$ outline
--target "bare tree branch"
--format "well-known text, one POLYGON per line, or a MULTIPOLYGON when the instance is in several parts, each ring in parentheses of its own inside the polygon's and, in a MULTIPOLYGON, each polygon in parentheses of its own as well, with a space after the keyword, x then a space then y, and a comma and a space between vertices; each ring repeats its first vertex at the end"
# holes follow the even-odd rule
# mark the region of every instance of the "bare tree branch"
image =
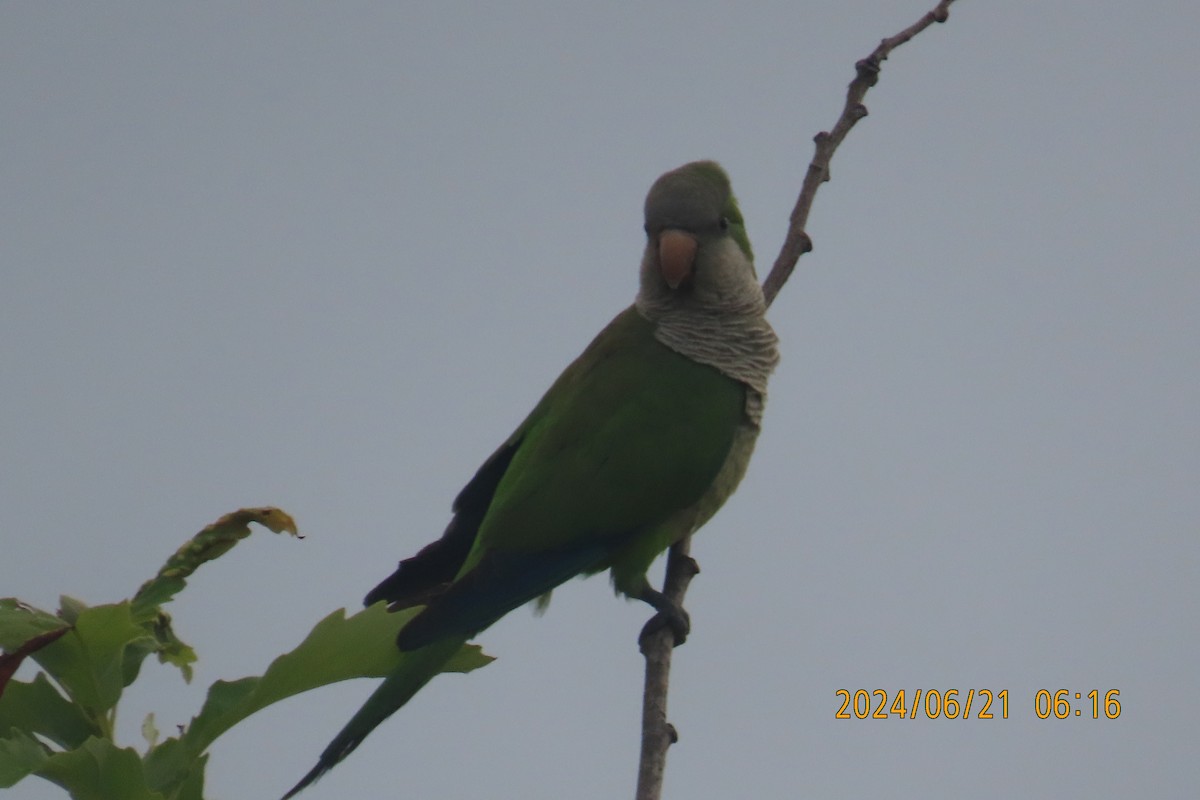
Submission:
POLYGON ((949 7, 954 0, 940 0, 937 6, 912 25, 894 36, 882 40, 870 55, 856 63, 856 77, 849 85, 842 113, 831 130, 818 133, 814 138, 815 154, 809 165, 799 196, 791 214, 789 227, 781 250, 762 287, 768 307, 793 271, 801 255, 812 250, 812 242, 806 231, 807 220, 819 186, 830 179, 829 165, 834 153, 845 137, 858 121, 867 116, 867 108, 862 102, 868 90, 877 83, 883 62, 895 48, 907 42, 934 22, 946 22, 949 7))
MULTIPOLYGON (((836 150, 850 130, 868 113, 862 101, 868 90, 877 83, 883 62, 895 48, 907 42, 934 23, 946 22, 952 0, 940 0, 935 7, 916 22, 896 35, 883 39, 870 55, 856 63, 856 77, 849 85, 843 109, 832 130, 819 132, 814 138, 815 150, 791 216, 783 246, 763 284, 766 302, 769 306, 792 273, 801 255, 812 250, 812 241, 806 231, 807 220, 819 186, 830 179, 829 165, 836 150)), ((677 740, 677 732, 667 720, 666 712, 671 658, 674 644, 672 631, 665 627, 642 640, 642 651, 646 660, 642 721, 642 742, 638 774, 636 800, 660 800, 667 752, 677 740)), ((700 570, 690 555, 690 536, 670 547, 662 593, 681 606, 690 581, 700 570)))
MULTIPOLYGON (((646 661, 642 718, 642 737, 637 789, 637 800, 659 797, 663 781, 667 748, 677 740, 676 730, 667 720, 666 712, 670 668, 674 644, 674 634, 668 625, 642 638, 641 645, 646 661)), ((689 556, 690 536, 671 547, 662 592, 672 601, 681 604, 689 583, 699 570, 695 560, 689 556)))

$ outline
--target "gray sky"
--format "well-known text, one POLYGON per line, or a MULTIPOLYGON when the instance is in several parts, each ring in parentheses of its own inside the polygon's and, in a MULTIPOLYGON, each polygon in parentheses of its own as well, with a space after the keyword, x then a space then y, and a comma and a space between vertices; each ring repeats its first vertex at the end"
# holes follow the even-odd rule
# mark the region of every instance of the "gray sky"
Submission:
MULTIPOLYGON (((8 3, 0 14, 0 534, 0 592, 53 608, 61 591, 95 603, 128 597, 190 533, 237 506, 275 504, 295 515, 303 543, 261 532, 197 575, 172 609, 180 635, 201 652, 195 684, 148 665, 120 719, 127 744, 151 709, 164 732, 191 717, 211 680, 257 674, 331 609, 356 604, 393 564, 442 532, 453 495, 602 325, 632 300, 641 245, 641 199, 656 175, 693 158, 716 157, 731 173, 764 274, 777 251, 817 131, 834 123, 856 60, 933 2, 832 2, 607 4, 314 4, 8 3)), ((963 2, 950 20, 894 54, 867 101, 871 112, 840 149, 809 224, 816 245, 770 311, 784 348, 756 458, 740 491, 694 543, 703 571, 688 596, 694 635, 676 657, 669 715, 682 734, 668 761, 666 797, 1190 797, 1195 792, 1200 539, 1200 309, 1195 2, 963 2), (1009 720, 834 720, 840 689, 1009 689, 1009 720), (1121 690, 1120 719, 1038 720, 1032 701, 1037 689, 1121 690)), ((499 661, 473 675, 440 677, 305 797, 632 797, 643 664, 634 643, 647 609, 618 600, 602 578, 567 584, 542 619, 519 609, 479 638, 499 661)), ((277 796, 299 778, 372 687, 361 681, 293 699, 247 721, 214 747, 207 778, 213 800, 277 796)), ((33 800, 62 796, 49 783, 25 781, 14 794, 33 800)))

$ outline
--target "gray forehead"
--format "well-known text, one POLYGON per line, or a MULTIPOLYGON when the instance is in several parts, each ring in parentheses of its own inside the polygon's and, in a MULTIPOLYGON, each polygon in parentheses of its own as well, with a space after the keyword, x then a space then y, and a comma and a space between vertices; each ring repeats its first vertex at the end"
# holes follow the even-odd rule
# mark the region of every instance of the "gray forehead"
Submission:
POLYGON ((720 216, 728 200, 730 190, 728 180, 716 165, 703 164, 686 166, 663 175, 652 185, 645 202, 645 220, 648 226, 684 226, 708 223, 720 216))

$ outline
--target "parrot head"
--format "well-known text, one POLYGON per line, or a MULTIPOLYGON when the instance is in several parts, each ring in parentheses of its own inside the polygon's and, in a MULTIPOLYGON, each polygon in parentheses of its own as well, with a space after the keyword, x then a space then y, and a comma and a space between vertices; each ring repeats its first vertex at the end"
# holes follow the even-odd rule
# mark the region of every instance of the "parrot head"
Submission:
POLYGON ((712 161, 696 161, 668 172, 657 179, 649 191, 644 208, 647 243, 642 263, 639 306, 649 308, 717 311, 761 304, 762 298, 753 264, 753 257, 743 220, 728 177, 720 165, 712 161))

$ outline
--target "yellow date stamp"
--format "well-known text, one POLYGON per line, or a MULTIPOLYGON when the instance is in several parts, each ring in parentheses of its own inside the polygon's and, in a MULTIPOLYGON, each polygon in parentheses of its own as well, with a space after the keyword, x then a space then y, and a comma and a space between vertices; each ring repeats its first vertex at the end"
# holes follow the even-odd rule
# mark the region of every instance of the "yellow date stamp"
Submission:
MULTIPOLYGON (((1006 689, 960 689, 868 690, 837 689, 834 696, 841 700, 834 719, 910 719, 921 717, 928 719, 1008 719, 1010 711, 1010 691, 1006 689)), ((1055 690, 1040 689, 1035 692, 1032 703, 1034 714, 1040 719, 1066 719, 1074 717, 1096 719, 1117 719, 1122 712, 1119 689, 1076 691, 1064 688, 1055 690)))

